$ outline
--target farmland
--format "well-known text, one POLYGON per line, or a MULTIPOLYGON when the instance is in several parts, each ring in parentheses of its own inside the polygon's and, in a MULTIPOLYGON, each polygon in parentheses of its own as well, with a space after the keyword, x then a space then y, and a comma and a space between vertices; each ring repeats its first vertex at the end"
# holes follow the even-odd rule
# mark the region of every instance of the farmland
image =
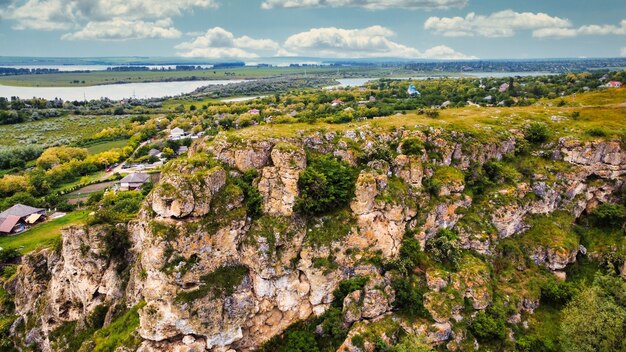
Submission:
POLYGON ((67 72, 44 74, 35 74, 0 77, 0 85, 31 87, 73 87, 125 83, 162 82, 171 81, 243 79, 253 79, 265 77, 292 75, 315 75, 350 77, 383 77, 402 74, 402 70, 396 69, 340 67, 235 67, 231 68, 212 69, 189 71, 142 71, 122 72, 106 71, 80 72, 67 72))

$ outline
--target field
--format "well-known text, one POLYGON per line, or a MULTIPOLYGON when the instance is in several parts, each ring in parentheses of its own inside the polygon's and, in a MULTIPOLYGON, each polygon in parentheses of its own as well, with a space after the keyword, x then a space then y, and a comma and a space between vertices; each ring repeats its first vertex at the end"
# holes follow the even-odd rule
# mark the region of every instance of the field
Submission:
POLYGON ((14 236, 0 237, 0 247, 7 249, 18 249, 23 253, 27 253, 37 249, 49 247, 60 237, 62 228, 72 225, 82 224, 88 215, 88 211, 77 211, 68 214, 63 217, 46 222, 35 227, 21 234, 14 236))
POLYGON ((542 122, 548 125, 556 137, 573 136, 585 140, 596 138, 598 131, 605 134, 604 138, 617 138, 626 132, 626 106, 622 103, 626 102, 626 88, 609 92, 580 94, 565 106, 557 107, 558 101, 545 101, 538 105, 526 107, 510 107, 486 108, 468 107, 442 110, 438 118, 431 118, 415 113, 411 113, 346 124, 330 124, 322 122, 266 125, 255 126, 250 128, 229 132, 235 136, 244 139, 263 138, 281 136, 295 136, 301 131, 340 131, 352 130, 361 126, 370 126, 384 128, 415 127, 431 127, 469 132, 479 137, 489 138, 496 137, 497 133, 505 133, 512 129, 522 130, 529 122, 542 122), (588 105, 601 96, 600 102, 607 105, 588 105), (587 94, 593 98, 588 99, 587 94))
POLYGON ((87 148, 90 155, 98 154, 104 152, 114 149, 119 148, 123 148, 126 144, 128 140, 124 139, 125 140, 118 140, 99 143, 88 146, 87 148))
POLYGON ((120 83, 131 83, 188 80, 215 80, 238 79, 250 79, 283 75, 319 74, 349 76, 356 75, 357 77, 363 75, 388 76, 392 74, 397 75, 403 73, 398 70, 385 69, 318 67, 270 67, 266 68, 258 67, 240 67, 236 68, 226 68, 191 71, 145 71, 123 72, 99 71, 80 73, 61 73, 24 75, 0 77, 0 85, 34 87, 68 87, 89 86, 120 83))
POLYGON ((67 116, 23 123, 14 125, 0 125, 0 149, 7 149, 11 147, 27 145, 43 145, 66 144, 84 139, 95 134, 108 127, 116 126, 129 120, 127 116, 67 116))

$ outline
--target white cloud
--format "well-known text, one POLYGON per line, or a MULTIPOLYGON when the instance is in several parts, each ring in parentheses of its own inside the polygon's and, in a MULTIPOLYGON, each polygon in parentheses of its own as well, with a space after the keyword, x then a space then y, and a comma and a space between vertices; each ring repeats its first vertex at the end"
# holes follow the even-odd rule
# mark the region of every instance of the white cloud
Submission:
POLYGON ((139 20, 132 21, 121 19, 115 19, 110 21, 94 22, 90 22, 83 28, 76 32, 64 34, 62 40, 122 40, 144 38, 177 38, 181 36, 181 32, 172 27, 172 23, 171 19, 165 19, 152 22, 146 22, 139 20))
POLYGON ((474 58, 457 52, 450 48, 443 46, 432 48, 422 53, 417 49, 395 42, 389 38, 396 34, 387 28, 380 26, 373 26, 362 29, 344 29, 332 27, 324 28, 316 28, 290 36, 285 42, 283 49, 290 53, 301 55, 312 55, 320 57, 349 58, 384 57, 409 58, 454 59, 467 59, 474 58))
POLYGON ((15 0, 0 11, 0 18, 13 21, 13 28, 19 30, 29 29, 44 30, 74 30, 74 32, 64 35, 64 39, 106 39, 172 37, 174 33, 173 28, 163 25, 163 21, 168 20, 174 16, 179 16, 196 8, 204 8, 217 7, 217 0, 60 0, 15 0), (89 34, 97 29, 104 29, 107 22, 113 25, 128 24, 130 33, 126 35, 120 34, 117 27, 102 34, 89 34), (107 37, 105 33, 110 33, 113 37, 107 37), (149 29, 150 25, 155 28, 149 29))
POLYGON ((533 32, 533 36, 539 38, 546 38, 550 37, 557 38, 573 37, 581 35, 626 35, 626 20, 622 20, 618 26, 612 25, 585 25, 576 29, 572 28, 557 28, 552 31, 537 30, 533 32))
POLYGON ((379 10, 393 8, 416 9, 441 9, 455 7, 461 8, 467 4, 468 0, 267 0, 262 3, 262 9, 283 8, 298 8, 321 7, 361 7, 370 10, 379 10))
POLYGON ((465 55, 456 51, 451 48, 444 45, 441 45, 428 49, 422 54, 422 58, 429 59, 439 59, 454 60, 458 60, 477 59, 477 57, 465 55))
POLYGON ((622 47, 620 54, 622 57, 626 57, 626 47, 624 47, 623 49, 622 47))
POLYGON ((509 37, 514 35, 516 30, 538 30, 550 28, 566 28, 572 26, 569 20, 549 15, 544 13, 516 12, 512 10, 505 10, 487 15, 478 15, 472 12, 463 17, 431 17, 427 19, 424 25, 425 29, 431 30, 438 34, 451 37, 472 36, 497 37, 509 37))
POLYGON ((178 44, 175 48, 181 50, 178 55, 184 57, 224 58, 250 58, 257 57, 261 54, 271 56, 275 55, 279 52, 280 48, 279 44, 269 39, 255 39, 248 36, 235 37, 234 34, 220 27, 215 27, 191 41, 178 44))

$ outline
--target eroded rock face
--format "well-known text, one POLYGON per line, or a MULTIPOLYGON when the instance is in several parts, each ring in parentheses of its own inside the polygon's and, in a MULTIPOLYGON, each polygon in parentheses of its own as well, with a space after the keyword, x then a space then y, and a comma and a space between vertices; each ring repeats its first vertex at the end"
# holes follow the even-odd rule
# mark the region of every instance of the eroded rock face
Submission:
POLYGON ((347 242, 357 244, 357 248, 376 250, 380 250, 385 257, 394 257, 398 253, 400 244, 405 231, 405 226, 416 214, 416 209, 404 203, 402 199, 395 199, 393 203, 387 203, 377 198, 388 187, 388 177, 383 166, 383 172, 362 172, 357 179, 355 197, 351 204, 351 208, 357 219, 358 233, 352 233, 347 242))
POLYGON ((297 186, 300 174, 306 166, 306 156, 302 148, 289 144, 284 143, 275 145, 271 152, 271 159, 274 166, 263 168, 258 186, 259 191, 264 198, 263 209, 266 213, 273 215, 288 216, 292 215, 296 197, 298 196, 298 188, 297 186))
MULTIPOLYGON (((48 332, 62 322, 85 319, 98 305, 124 301, 131 307, 143 299, 146 304, 140 311, 139 333, 144 341, 139 351, 203 351, 252 350, 296 322, 324 313, 334 300, 333 293, 341 281, 363 275, 370 278, 364 288, 348 294, 343 301, 343 322, 353 325, 342 349, 349 351, 373 351, 376 345, 366 341, 363 346, 355 346, 350 339, 385 318, 401 325, 406 332, 422 335, 431 343, 460 347, 465 332, 452 328, 452 322, 463 319, 463 299, 468 299, 475 310, 487 309, 493 298, 491 273, 488 261, 473 255, 464 258, 456 272, 429 268, 423 275, 427 289, 422 301, 433 319, 407 323, 396 316, 392 309, 395 297, 390 271, 384 276, 366 260, 371 253, 390 261, 397 258, 406 230, 414 230, 415 236, 423 244, 442 229, 455 229, 461 246, 491 256, 499 239, 521 234, 528 227, 527 216, 566 210, 577 216, 610 199, 621 185, 626 159, 618 144, 582 143, 563 140, 556 156, 574 167, 556 176, 559 182, 538 175, 527 182, 502 190, 473 215, 486 224, 463 223, 474 200, 466 194, 463 182, 447 184, 439 194, 431 195, 421 188, 424 179, 432 176, 434 166, 452 165, 465 171, 471 164, 500 159, 514 150, 514 139, 478 146, 465 146, 463 134, 455 135, 452 141, 436 129, 426 136, 420 132, 387 131, 376 134, 364 127, 343 133, 319 131, 299 138, 243 142, 218 138, 212 145, 192 150, 210 150, 226 169, 202 158, 201 152, 168 165, 136 222, 129 224, 131 274, 127 285, 116 275, 116 264, 103 255, 102 233, 96 227, 88 231, 77 228, 64 232, 62 252, 45 251, 26 257, 19 273, 7 286, 16 296, 16 312, 24 319, 38 319, 28 336, 49 351, 48 332), (309 239, 313 224, 294 212, 299 175, 306 167, 305 148, 339 157, 356 166, 358 153, 348 148, 349 141, 362 143, 366 152, 374 152, 380 142, 408 136, 428 140, 439 154, 415 156, 398 155, 393 161, 372 160, 358 176, 354 198, 350 200, 345 221, 350 223, 329 243, 313 244, 309 239), (248 218, 243 194, 228 179, 253 168, 259 171, 254 184, 263 198, 263 217, 253 220, 248 218), (231 277, 239 278, 217 293, 212 286, 231 277), (590 175, 613 180, 609 182, 589 182, 590 175)), ((558 272, 575 260, 577 251, 554 248, 537 248, 531 255, 532 259, 558 272)), ((539 302, 531 296, 518 303, 520 311, 533 311, 539 302)), ((394 336, 381 337, 393 343, 394 336)))
POLYGON ((226 184, 226 173, 224 169, 218 166, 203 170, 199 170, 187 164, 184 159, 181 161, 176 161, 164 175, 151 195, 152 204, 152 208, 159 216, 164 217, 183 218, 189 216, 199 217, 205 215, 209 212, 209 207, 214 195, 226 184))
POLYGON ((38 319, 37 327, 31 331, 26 334, 41 336, 35 340, 43 350, 50 350, 49 333, 63 323, 71 321, 81 321, 92 314, 99 305, 111 307, 123 300, 123 281, 117 269, 121 259, 114 259, 107 253, 104 239, 111 230, 105 227, 96 226, 89 229, 74 227, 63 230, 61 251, 58 253, 48 250, 26 256, 18 273, 12 281, 6 285, 15 298, 16 313, 27 319, 38 319))

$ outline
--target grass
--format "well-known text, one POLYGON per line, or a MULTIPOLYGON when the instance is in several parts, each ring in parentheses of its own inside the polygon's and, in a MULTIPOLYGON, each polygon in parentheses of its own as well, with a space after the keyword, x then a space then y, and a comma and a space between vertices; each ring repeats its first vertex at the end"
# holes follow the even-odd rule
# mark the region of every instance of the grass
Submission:
POLYGON ((94 344, 92 351, 96 352, 114 351, 123 346, 124 347, 134 350, 141 344, 142 340, 135 332, 140 323, 138 310, 145 306, 144 301, 126 312, 123 315, 116 319, 109 325, 95 332, 92 339, 94 344))
POLYGON ((237 265, 233 266, 225 266, 218 268, 213 272, 203 276, 199 279, 202 283, 198 288, 192 291, 180 292, 176 298, 176 302, 181 303, 191 302, 209 295, 213 298, 223 298, 232 295, 237 287, 248 274, 248 268, 242 265, 237 265))
POLYGON ((107 173, 103 171, 99 171, 94 173, 84 176, 72 182, 63 184, 58 187, 53 189, 53 191, 64 193, 77 187, 84 184, 90 184, 97 181, 101 180, 107 173))
POLYGON ((598 139, 587 132, 591 129, 603 129, 607 134, 606 139, 616 139, 624 132, 626 124, 626 108, 614 104, 619 101, 626 102, 626 89, 579 94, 576 99, 591 102, 597 101, 595 105, 556 107, 557 101, 546 101, 542 104, 524 107, 495 107, 485 108, 467 107, 441 110, 439 118, 435 119, 413 113, 390 116, 373 120, 343 124, 328 124, 323 122, 261 125, 227 133, 244 140, 274 137, 296 137, 301 131, 308 132, 320 131, 343 133, 348 130, 352 130, 369 126, 374 129, 386 130, 399 128, 420 129, 431 127, 470 133, 483 143, 496 141, 513 129, 522 130, 531 122, 545 123, 553 133, 553 137, 574 136, 583 140, 598 139), (573 117, 575 112, 581 113, 577 119, 573 117))
POLYGON ((87 149, 90 155, 93 155, 108 151, 114 149, 121 148, 125 147, 128 141, 127 139, 122 139, 124 140, 118 140, 99 143, 94 144, 87 147, 87 149))
POLYGON ((5 149, 9 149, 14 146, 35 145, 46 146, 60 144, 68 144, 86 139, 109 127, 116 127, 124 124, 129 121, 129 116, 80 116, 71 115, 60 117, 22 123, 14 125, 0 125, 0 150, 5 149))
POLYGON ((61 235, 61 229, 68 226, 80 224, 84 222, 88 215, 88 211, 78 211, 68 214, 63 217, 46 222, 36 226, 25 232, 14 236, 10 236, 0 237, 0 247, 7 249, 19 249, 21 253, 25 254, 38 249, 51 247, 61 235))

